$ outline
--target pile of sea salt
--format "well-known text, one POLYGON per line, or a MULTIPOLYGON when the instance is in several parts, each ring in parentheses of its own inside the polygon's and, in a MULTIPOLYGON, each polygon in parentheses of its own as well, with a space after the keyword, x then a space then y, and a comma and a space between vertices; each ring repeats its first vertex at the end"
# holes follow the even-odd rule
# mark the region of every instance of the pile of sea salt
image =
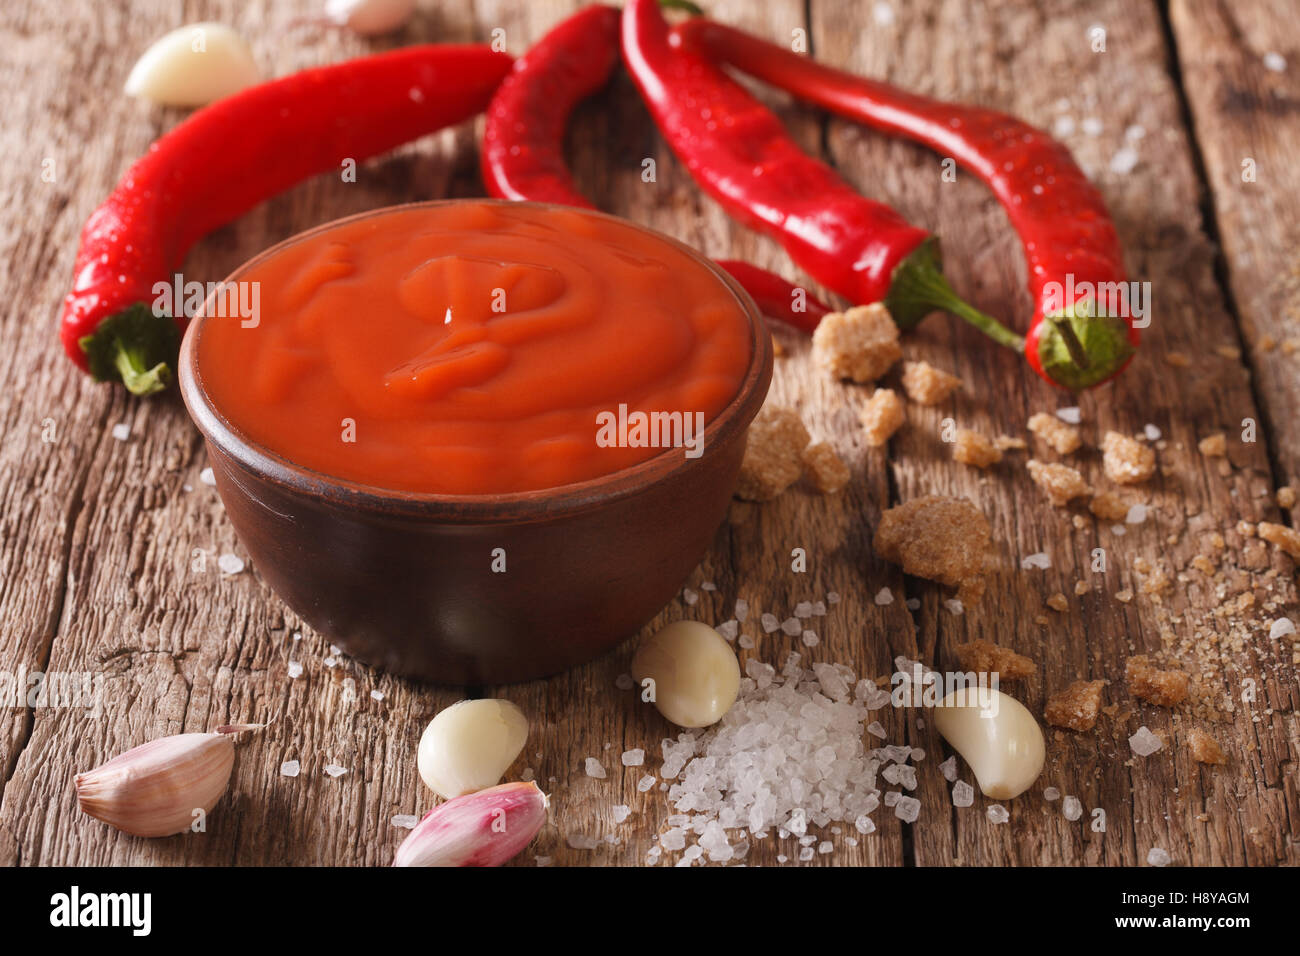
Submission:
MULTIPOLYGON (((864 723, 891 698, 871 680, 856 680, 852 670, 841 664, 815 663, 805 670, 797 653, 791 653, 779 674, 770 664, 748 660, 738 699, 720 723, 706 731, 663 740, 662 779, 672 781, 667 798, 677 812, 668 818, 669 828, 650 852, 649 862, 656 862, 664 851, 685 851, 678 865, 688 865, 706 855, 711 863, 741 859, 748 852, 749 838, 763 839, 774 829, 780 838, 797 837, 802 847, 800 859, 811 859, 814 838, 807 830, 847 822, 863 835, 876 830, 869 814, 881 804, 881 793, 876 784, 878 770, 892 783, 901 780, 908 790, 915 786, 915 773, 889 772, 923 753, 908 746, 888 746, 868 750, 864 744, 864 723)), ((894 804, 899 817, 914 820, 920 802, 899 793, 894 804)))

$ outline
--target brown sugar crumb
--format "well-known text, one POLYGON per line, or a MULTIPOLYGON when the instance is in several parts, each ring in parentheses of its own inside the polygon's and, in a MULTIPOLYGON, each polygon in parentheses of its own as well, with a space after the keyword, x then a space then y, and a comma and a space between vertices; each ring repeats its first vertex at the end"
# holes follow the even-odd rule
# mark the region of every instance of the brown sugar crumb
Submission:
POLYGON ((953 456, 956 461, 979 468, 986 468, 1001 461, 1002 453, 990 440, 980 433, 967 429, 958 429, 956 433, 953 456))
POLYGON ((1081 515, 1076 514, 1071 517, 1071 521, 1074 528, 1078 530, 1083 530, 1088 524, 1087 520, 1081 515))
POLYGON ((803 470, 801 454, 809 442, 809 436, 797 413, 788 408, 765 405, 749 428, 746 448, 735 492, 736 497, 757 501, 768 500, 777 496, 798 480, 803 470))
POLYGON ((1171 589, 1173 583, 1163 569, 1157 568, 1146 575, 1141 584, 1142 593, 1150 595, 1160 595, 1171 589))
POLYGON ((1297 492, 1290 486, 1282 486, 1277 489, 1276 496, 1276 502, 1279 507, 1285 510, 1291 510, 1295 507, 1297 500, 1297 492))
POLYGON ((1172 707, 1187 699, 1189 682, 1187 673, 1177 670, 1163 670, 1156 668, 1147 656, 1135 656, 1129 658, 1126 663, 1125 674, 1131 693, 1138 698, 1163 707, 1172 707))
POLYGON ((835 494, 846 486, 850 478, 850 471, 829 443, 824 441, 809 445, 803 450, 801 457, 805 474, 817 490, 824 494, 835 494))
POLYGON ((1020 438, 1006 435, 999 435, 994 438, 993 443, 998 449, 1003 451, 1018 450, 1023 450, 1027 448, 1027 444, 1025 440, 1020 438))
POLYGON ((1258 536, 1281 549, 1295 560, 1300 561, 1300 532, 1285 526, 1269 522, 1259 522, 1257 526, 1258 536))
POLYGON ((1220 458, 1226 456, 1227 451, 1226 436, 1220 432, 1207 436, 1198 443, 1198 449, 1203 456, 1210 457, 1220 458))
POLYGON ((1203 764, 1222 765, 1227 763, 1226 756, 1217 741, 1210 735, 1200 729, 1193 729, 1188 732, 1187 745, 1192 757, 1195 761, 1203 764))
POLYGON ((957 645, 955 651, 963 671, 969 671, 977 673, 996 673, 1002 682, 1020 680, 1034 675, 1037 670, 1036 662, 1030 658, 985 640, 978 640, 968 643, 957 645))
POLYGON ((867 442, 872 447, 883 446, 905 421, 905 405, 894 390, 878 388, 866 402, 859 415, 859 419, 864 429, 867 442))
POLYGON ((1215 572, 1215 565, 1208 557, 1202 554, 1199 554, 1192 558, 1191 564, 1193 568, 1208 576, 1213 576, 1215 572))
POLYGON ((1089 585, 1084 581, 1080 580, 1075 582, 1074 589, 1075 596, 1082 596, 1090 590, 1089 585))
POLYGON ((1094 681, 1075 681, 1064 690, 1053 695, 1048 699, 1044 712, 1045 719, 1051 725, 1077 731, 1091 730, 1095 726, 1100 708, 1101 695, 1105 680, 1094 681))
POLYGON ((1127 603, 1131 602, 1134 596, 1134 592, 1130 589, 1126 588, 1119 591, 1115 594, 1116 599, 1123 603, 1127 603))
POLYGON ((1152 449, 1125 435, 1110 430, 1104 437, 1102 444, 1104 469, 1107 477, 1118 484, 1131 484, 1143 482, 1152 477, 1156 469, 1155 453, 1152 449))
POLYGON ((1067 504, 1070 500, 1090 494, 1090 488, 1078 471, 1066 465, 1055 463, 1044 463, 1032 458, 1026 466, 1033 481, 1042 488, 1054 505, 1059 507, 1067 504))
POLYGON ((1093 497, 1089 505, 1089 510, 1101 520, 1113 522, 1120 522, 1126 520, 1129 508, 1114 492, 1103 492, 1093 497))
POLYGON ((1045 602, 1047 606, 1060 613, 1066 612, 1069 608, 1069 602, 1063 592, 1057 592, 1047 598, 1045 602))
POLYGON ((1237 360, 1241 358, 1241 353, 1238 347, 1230 345, 1220 345, 1215 347, 1214 351, 1220 356, 1226 359, 1233 360, 1237 360))
POLYGON ((875 550, 885 559, 902 566, 904 572, 959 588, 957 598, 969 605, 977 602, 984 592, 983 575, 987 553, 991 544, 991 531, 987 518, 969 500, 938 496, 927 496, 906 502, 886 511, 881 517, 874 539, 875 550))
POLYGON ((1080 447, 1081 440, 1079 431, 1053 415, 1040 412, 1030 417, 1027 424, 1028 429, 1058 453, 1063 455, 1072 453, 1080 447))
POLYGON ((772 338, 773 357, 784 357, 787 353, 786 349, 782 342, 774 336, 772 338))
POLYGON ((1277 340, 1272 335, 1264 335, 1259 341, 1259 346, 1260 350, 1266 353, 1270 352, 1277 347, 1277 340))
POLYGON ((1257 526, 1250 522, 1241 519, 1236 526, 1237 533, 1246 538, 1252 538, 1256 536, 1257 532, 1257 526))
POLYGON ((1174 367, 1183 368, 1191 367, 1191 359, 1184 353, 1175 351, 1166 354, 1165 359, 1168 364, 1174 367))
POLYGON ((911 400, 920 404, 929 406, 939 404, 948 398, 961 384, 961 379, 944 371, 937 369, 925 362, 913 362, 905 362, 901 381, 904 389, 911 400))
POLYGON ((883 305, 875 304, 854 307, 844 312, 833 312, 822 317, 812 337, 814 359, 837 379, 850 379, 859 383, 874 382, 882 376, 902 357, 897 326, 883 305))

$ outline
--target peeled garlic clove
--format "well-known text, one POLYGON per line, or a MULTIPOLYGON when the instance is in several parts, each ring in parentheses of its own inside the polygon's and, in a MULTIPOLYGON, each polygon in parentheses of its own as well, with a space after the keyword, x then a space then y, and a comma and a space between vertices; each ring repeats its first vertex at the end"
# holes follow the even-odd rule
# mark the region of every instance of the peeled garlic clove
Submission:
POLYGON ((997 799, 1014 798, 1028 789, 1040 774, 1045 758, 1045 745, 1042 731, 1031 713, 1021 703, 998 690, 987 687, 969 687, 951 692, 933 712, 935 725, 939 732, 970 766, 982 791, 986 796, 997 799))
POLYGON ((260 73, 245 41, 232 29, 219 23, 205 22, 173 30, 151 45, 133 67, 125 84, 125 93, 170 106, 201 106, 231 94, 260 81, 260 73))
POLYGON ((147 837, 167 836, 188 831, 196 820, 196 811, 209 812, 226 791, 234 760, 233 728, 221 728, 229 732, 183 734, 161 738, 125 752, 97 768, 74 777, 80 810, 129 834, 147 837))
POLYGON ((522 750, 528 735, 528 721, 522 711, 510 701, 499 699, 477 699, 460 701, 437 714, 424 731, 418 749, 417 763, 421 777, 434 792, 445 798, 459 797, 497 784, 522 750))
POLYGON ((664 717, 679 727, 694 728, 709 726, 721 719, 734 703, 739 692, 740 670, 736 656, 723 637, 714 629, 698 621, 679 621, 665 627, 641 643, 632 660, 631 673, 642 688, 643 699, 653 692, 652 701, 664 717), (645 684, 647 678, 654 680, 652 687, 645 684))
POLYGON ((416 6, 415 0, 325 0, 325 16, 327 21, 364 36, 377 35, 393 31, 401 27, 411 18, 416 6))
POLYGON ((398 848, 393 866, 464 867, 494 867, 505 863, 524 849, 546 822, 547 797, 532 782, 504 784, 451 800, 432 809, 398 848))

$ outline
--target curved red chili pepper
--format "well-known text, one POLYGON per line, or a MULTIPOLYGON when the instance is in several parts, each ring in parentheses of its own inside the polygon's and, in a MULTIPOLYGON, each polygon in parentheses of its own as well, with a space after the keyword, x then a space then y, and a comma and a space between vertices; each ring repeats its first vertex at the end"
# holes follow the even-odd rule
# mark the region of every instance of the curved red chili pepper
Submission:
POLYGON ((823 284, 856 303, 883 301, 898 324, 909 329, 934 309, 947 309, 1018 345, 1021 339, 958 299, 942 276, 937 241, 884 205, 861 196, 826 165, 805 154, 783 128, 778 118, 706 57, 687 48, 672 48, 668 28, 654 0, 630 0, 622 16, 623 57, 661 132, 696 181, 735 218, 778 239, 797 264, 823 284))
POLYGON ((1101 195, 1075 163, 1067 148, 1044 132, 1004 113, 982 108, 943 103, 821 65, 808 58, 735 29, 703 19, 693 19, 675 27, 674 41, 817 105, 888 133, 904 136, 951 157, 986 183, 1003 205, 1024 246, 1035 313, 1024 347, 1029 364, 1049 382, 1072 389, 1091 387, 1119 373, 1134 354, 1140 335, 1130 320, 1098 313, 1096 296, 1069 296, 1070 287, 1127 288, 1121 245, 1101 195))
MULTIPOLYGON (((592 4, 555 26, 516 62, 511 73, 502 83, 487 110, 481 157, 482 175, 489 194, 498 198, 539 201, 592 208, 592 204, 577 190, 563 155, 564 136, 569 118, 576 105, 605 85, 619 60, 619 30, 621 11, 612 7, 592 4)), ((764 313, 811 332, 829 308, 777 275, 740 261, 718 262, 743 286, 764 313)))
POLYGON ((169 281, 194 241, 263 201, 312 175, 338 169, 346 158, 358 162, 481 112, 510 67, 512 58, 482 45, 423 45, 307 70, 247 89, 202 108, 159 139, 127 171, 111 195, 90 217, 82 232, 71 291, 64 301, 60 335, 68 356, 98 379, 121 379, 137 395, 163 389, 170 380, 185 316, 158 315, 150 308, 158 281, 169 281))

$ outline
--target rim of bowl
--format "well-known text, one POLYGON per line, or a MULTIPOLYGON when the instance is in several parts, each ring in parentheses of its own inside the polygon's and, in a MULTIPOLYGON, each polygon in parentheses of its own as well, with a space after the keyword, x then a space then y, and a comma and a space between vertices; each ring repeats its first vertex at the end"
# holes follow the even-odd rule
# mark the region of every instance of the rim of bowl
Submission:
POLYGON ((297 493, 353 509, 400 515, 454 517, 467 520, 541 518, 585 509, 614 499, 637 494, 670 474, 702 460, 710 447, 731 438, 737 429, 746 429, 767 396, 773 368, 773 347, 767 323, 755 302, 732 276, 706 256, 677 239, 643 225, 600 211, 549 203, 467 198, 401 203, 335 219, 290 236, 250 258, 226 277, 225 282, 234 282, 249 269, 293 245, 343 224, 400 212, 461 203, 524 205, 609 219, 651 235, 677 248, 712 274, 735 296, 750 329, 750 361, 733 398, 705 425, 704 453, 697 459, 688 459, 675 447, 623 469, 583 481, 533 490, 495 494, 450 494, 404 491, 345 479, 296 463, 250 438, 216 408, 205 387, 198 365, 198 344, 207 316, 207 300, 188 325, 181 347, 177 371, 181 394, 190 415, 204 437, 243 469, 297 493))

